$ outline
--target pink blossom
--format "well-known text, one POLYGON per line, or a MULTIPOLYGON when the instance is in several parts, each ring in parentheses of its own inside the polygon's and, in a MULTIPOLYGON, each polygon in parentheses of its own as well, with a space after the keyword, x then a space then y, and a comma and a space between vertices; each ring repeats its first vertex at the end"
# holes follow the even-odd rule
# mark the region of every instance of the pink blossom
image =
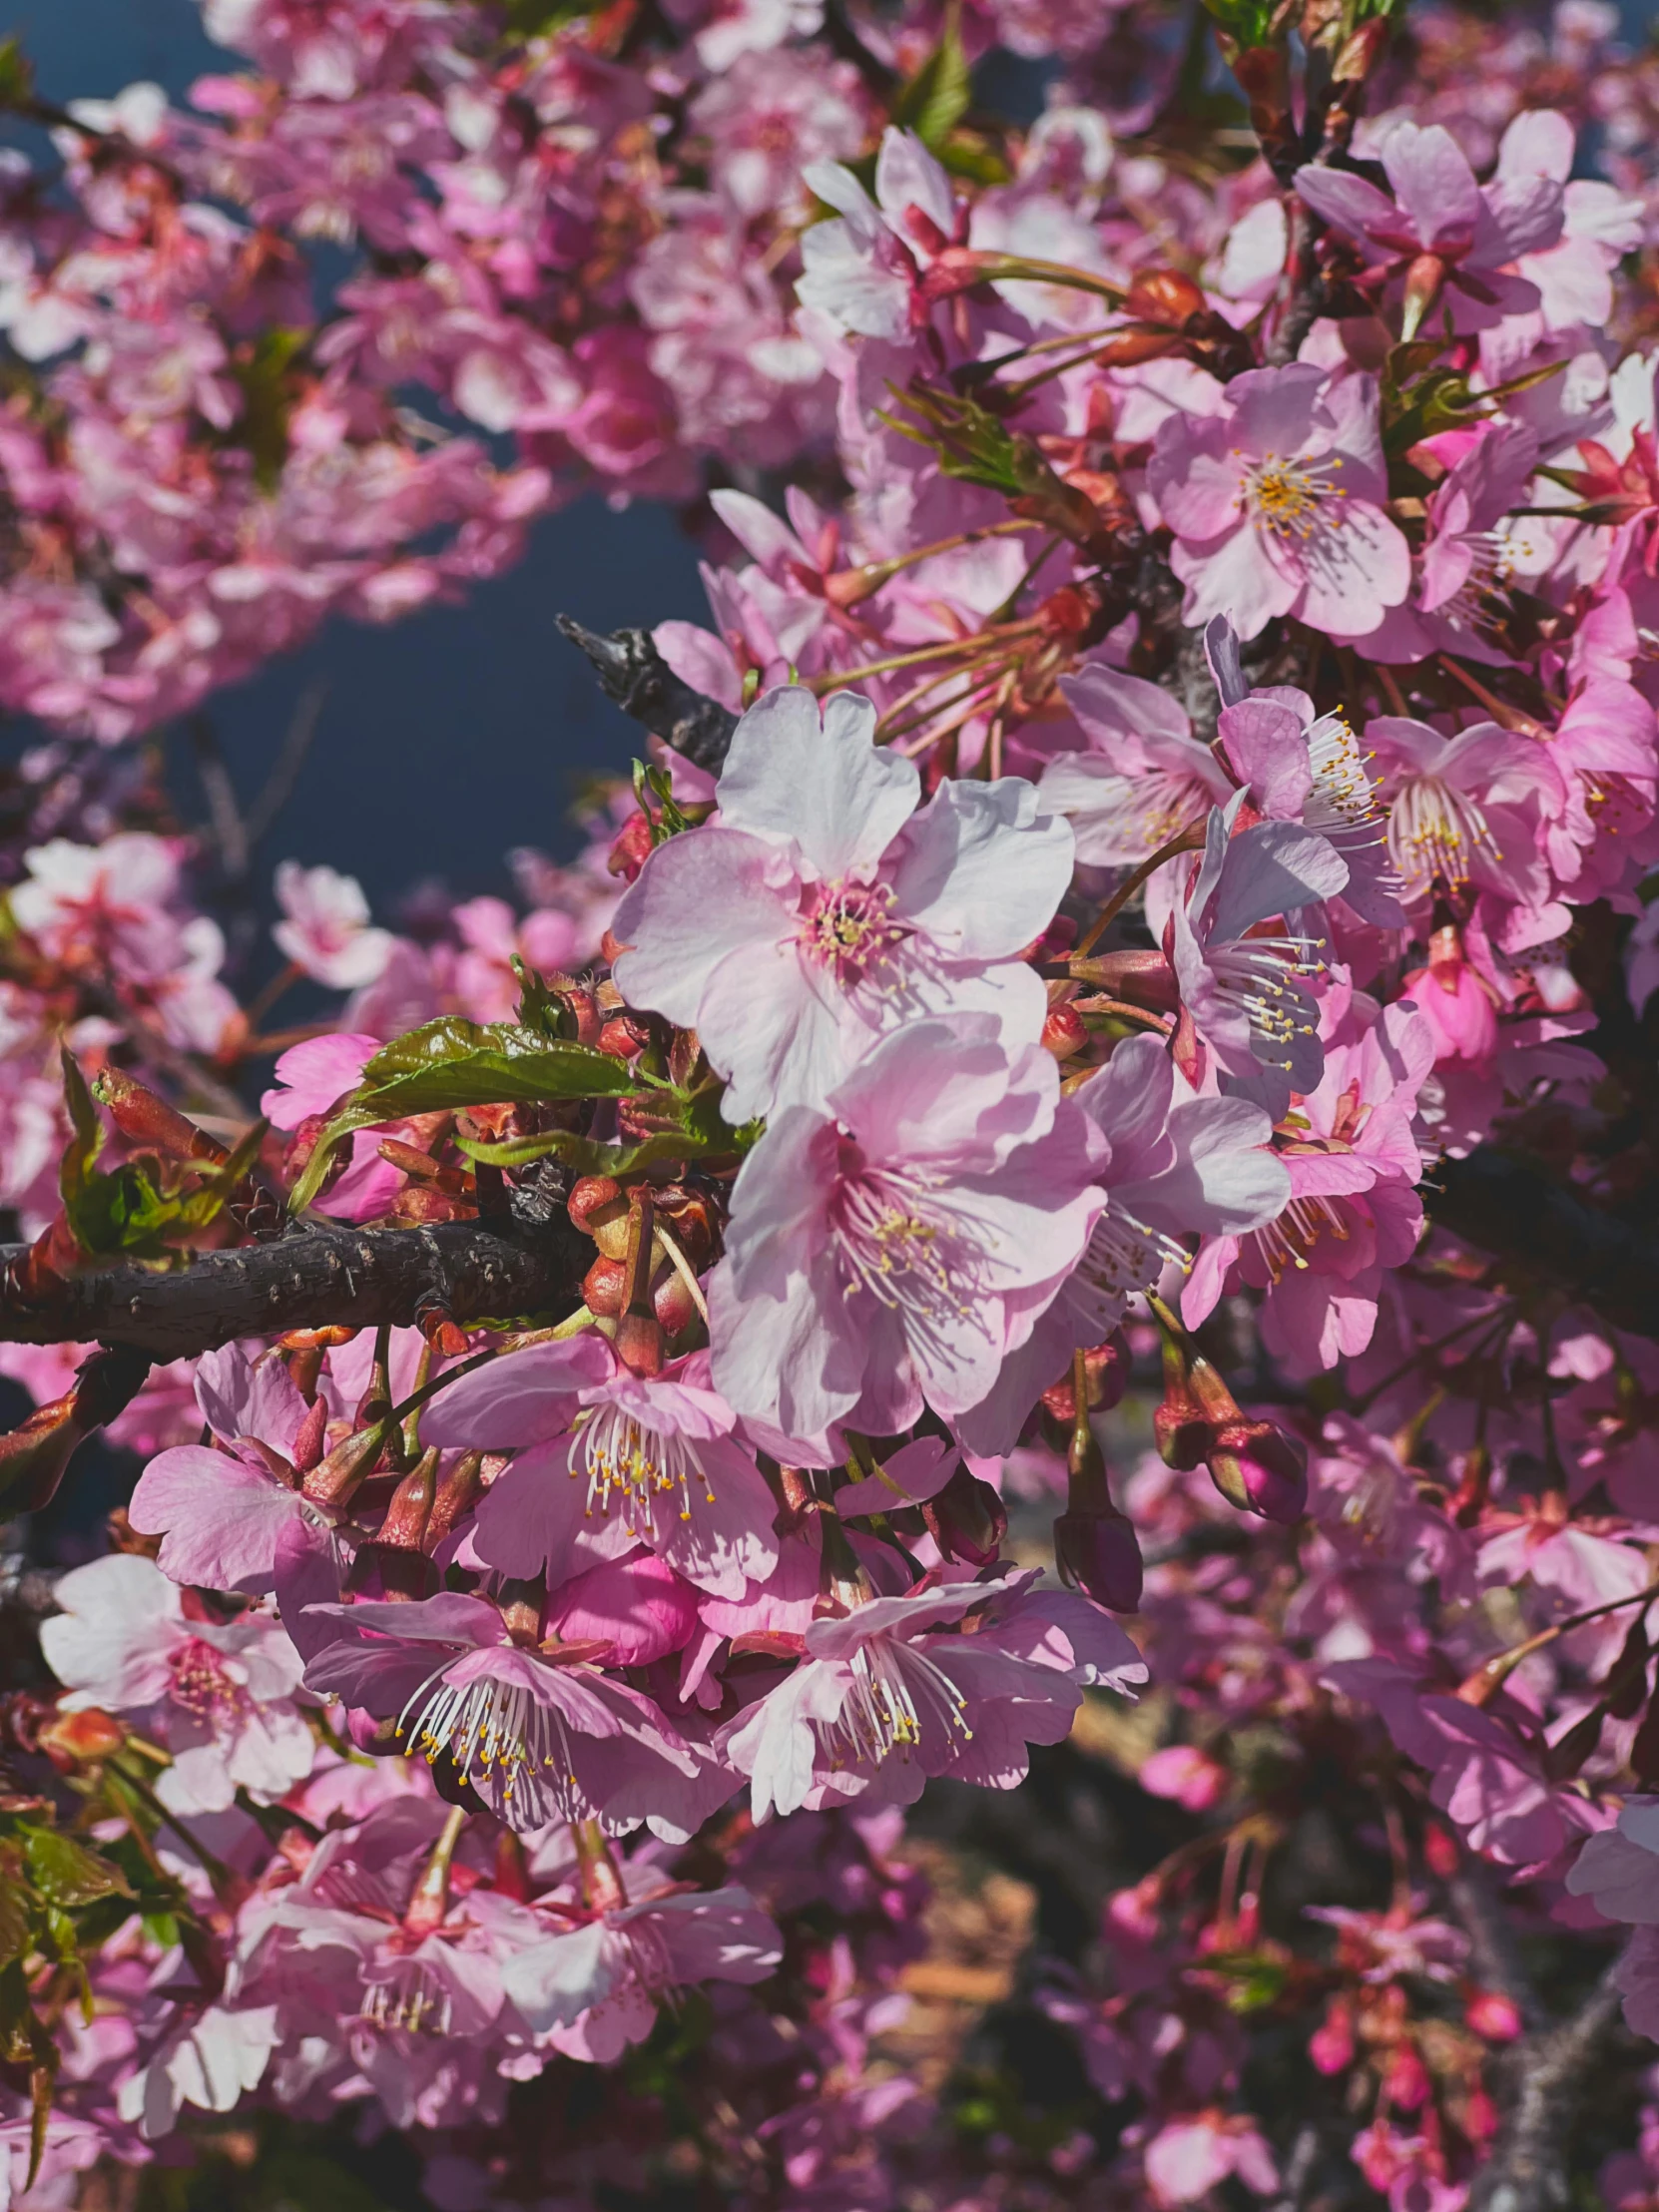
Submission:
POLYGON ((654 2029, 661 2000, 680 1986, 713 1979, 748 1984, 766 1979, 782 1956, 778 1928, 743 1888, 733 1887, 713 1891, 646 1895, 561 1929, 545 1918, 526 1932, 502 1970, 505 1992, 532 2031, 564 2054, 593 2063, 608 2064, 654 2029))
POLYGON ((1294 1372, 1363 1353, 1372 1338, 1384 1273, 1412 1254, 1421 1231, 1422 1205, 1412 1188, 1422 1171, 1411 1119, 1418 1093, 1434 1065, 1436 1037, 1429 1021, 1407 1004, 1383 1008, 1381 1017, 1351 1016, 1327 1043, 1321 1081, 1297 1103, 1298 1134, 1285 1142, 1278 1156, 1289 1181, 1289 1202, 1273 1220, 1245 1234, 1207 1238, 1182 1298, 1182 1313, 1194 1328, 1213 1310, 1227 1282, 1243 1281, 1269 1293, 1261 1314, 1264 1341, 1294 1372))
POLYGON ((925 1402, 948 1414, 979 1402, 1078 1259, 1101 1200, 1090 1188, 1091 1159, 1082 1115, 1060 1102, 1054 1061, 1037 1046, 1011 1052, 991 1016, 914 1021, 874 1046, 830 1095, 828 1113, 798 1105, 777 1116, 739 1171, 723 1262, 710 1281, 714 1382, 742 1416, 787 1437, 816 1438, 843 1419, 877 1435, 909 1428, 925 1402))
POLYGON ((1248 642, 1275 616, 1291 615, 1337 635, 1365 636, 1407 596, 1411 569, 1406 541, 1382 509, 1386 495, 1374 384, 1364 375, 1333 379, 1310 363, 1246 372, 1227 384, 1225 412, 1203 417, 1173 413, 1159 431, 1148 470, 1148 488, 1176 540, 1170 563, 1187 590, 1184 620, 1194 626, 1226 613, 1248 642))
POLYGON ((1268 2195, 1279 2186, 1278 2172, 1268 2143, 1246 2119, 1227 2119, 1217 2110, 1165 2122, 1148 2143, 1144 2154, 1146 2175, 1154 2203, 1162 2209, 1197 2202, 1230 2175, 1235 2175, 1258 2196, 1268 2195))
POLYGON ((491 1487, 481 1504, 474 1539, 480 1558, 517 1576, 547 1571, 551 1588, 599 1562, 621 1558, 642 1540, 691 1583, 718 1596, 740 1598, 748 1582, 766 1580, 779 1556, 771 1524, 777 1507, 752 1455, 735 1437, 736 1414, 711 1382, 709 1354, 693 1353, 650 1380, 632 1375, 601 1336, 588 1334, 512 1354, 460 1380, 434 1401, 422 1424, 426 1442, 517 1451, 514 1463, 491 1487))
POLYGON ((1452 291, 1458 327, 1472 330, 1539 304, 1536 286, 1504 271, 1520 256, 1553 246, 1562 229, 1562 190, 1556 179, 1513 165, 1484 187, 1477 185, 1466 158, 1446 129, 1399 121, 1382 141, 1381 156, 1393 200, 1354 173, 1313 165, 1296 172, 1297 193, 1327 222, 1368 249, 1375 267, 1405 274, 1407 305, 1404 335, 1409 338, 1441 281, 1452 291), (1437 265, 1432 281, 1414 266, 1424 259, 1437 265))
POLYGON ((208 1619, 187 1619, 179 1590, 151 1561, 133 1554, 112 1554, 62 1576, 55 1593, 62 1608, 41 1627, 42 1654, 67 1689, 66 1709, 100 1708, 137 1717, 147 1733, 160 1733, 173 1758, 156 1783, 157 1794, 170 1811, 183 1815, 226 1810, 242 1787, 264 1803, 276 1801, 310 1772, 315 1749, 311 1733, 289 1699, 300 1677, 300 1660, 282 1629, 268 1615, 248 1611, 223 1627, 208 1619))
POLYGON ((1342 891, 1350 877, 1347 863, 1327 839, 1288 823, 1269 822, 1238 831, 1243 793, 1208 818, 1204 852, 1185 897, 1173 909, 1173 963, 1184 1007, 1221 1072, 1255 1096, 1277 1120, 1293 1092, 1314 1090, 1324 1063, 1315 1007, 1302 979, 1320 971, 1308 957, 1318 946, 1299 931, 1259 935, 1260 925, 1271 917, 1293 917, 1342 891))
POLYGON ((820 1106, 869 1042, 920 1012, 992 1013, 1011 1047, 1036 1040, 1047 1005, 1039 978, 1016 955, 1045 928, 1070 876, 1072 841, 1067 826, 1037 813, 1035 792, 1020 780, 945 784, 918 814, 919 774, 908 760, 873 746, 874 709, 848 694, 832 694, 822 713, 808 692, 793 687, 767 695, 741 722, 719 784, 720 826, 686 832, 659 846, 618 910, 614 929, 629 947, 615 967, 628 1000, 696 1028, 713 1064, 731 1080, 722 1110, 733 1123, 795 1105, 820 1106))
POLYGON ((1233 787, 1209 749, 1192 736, 1189 717, 1166 689, 1097 662, 1061 680, 1061 688, 1085 737, 1084 750, 1061 753, 1043 768, 1037 787, 1039 804, 1072 823, 1078 861, 1095 866, 1133 865, 1148 858, 1166 842, 1204 819, 1212 806, 1225 805, 1233 787))
POLYGON ((392 941, 387 931, 369 926, 369 907, 358 882, 327 867, 302 868, 295 862, 283 861, 276 870, 276 893, 285 919, 274 926, 273 934, 280 950, 311 979, 333 989, 354 990, 373 982, 383 971, 392 941))
POLYGON ((503 1822, 526 1834, 552 1821, 604 1817, 624 1827, 646 1815, 676 1828, 680 1809, 702 1803, 692 1827, 714 1806, 705 1769, 648 1696, 585 1665, 553 1659, 513 1644, 499 1610, 480 1598, 446 1594, 412 1602, 317 1605, 310 1612, 339 1624, 339 1634, 306 1667, 306 1687, 394 1721, 409 1753, 447 1757, 503 1822))

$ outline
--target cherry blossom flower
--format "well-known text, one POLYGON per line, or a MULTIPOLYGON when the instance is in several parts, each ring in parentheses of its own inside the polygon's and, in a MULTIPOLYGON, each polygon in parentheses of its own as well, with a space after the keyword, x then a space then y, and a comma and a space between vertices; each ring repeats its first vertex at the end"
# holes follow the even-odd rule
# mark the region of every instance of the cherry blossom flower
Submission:
POLYGON ((1423 127, 1401 120, 1388 132, 1380 152, 1393 199, 1349 171, 1310 165, 1297 171, 1296 191, 1323 219, 1368 250, 1376 267, 1403 276, 1406 297, 1405 334, 1408 338, 1443 284, 1450 291, 1458 328, 1474 329, 1538 305, 1537 286, 1506 271, 1518 258, 1551 247, 1560 236, 1563 220, 1561 183, 1513 162, 1490 183, 1480 187, 1455 139, 1437 124, 1423 127))
POLYGON ((272 930, 279 949, 311 979, 330 988, 352 990, 372 983, 384 969, 391 942, 389 932, 369 926, 369 906, 357 880, 325 867, 301 868, 296 862, 284 861, 276 871, 276 894, 284 916, 272 930))
POLYGON ((1344 890, 1349 877, 1348 864, 1327 839, 1287 823, 1268 822, 1237 831, 1243 793, 1208 817, 1204 854, 1185 897, 1173 910, 1173 963, 1184 1007, 1219 1069, 1278 1119, 1293 1091, 1310 1092, 1318 1081, 1323 1061, 1316 1010, 1303 978, 1320 973, 1316 941, 1299 933, 1259 934, 1268 918, 1295 916, 1344 890))
POLYGON ((474 1540, 481 1559, 518 1576, 547 1570, 550 1587, 601 1561, 619 1559, 642 1540, 694 1585, 718 1596, 741 1597, 748 1582, 764 1581, 777 1563, 773 1497, 752 1456, 733 1435, 737 1417, 710 1382, 710 1355, 696 1352, 649 1379, 633 1376, 601 1337, 590 1334, 512 1354, 457 1382, 435 1401, 422 1426, 426 1441, 519 1453, 482 1500, 474 1540))
POLYGON ((1036 1040, 1046 1006, 1039 979, 1016 955, 1045 928, 1069 878, 1073 843, 1066 825, 1038 814, 1034 790, 1019 780, 947 784, 917 813, 920 779, 912 763, 872 745, 874 709, 845 693, 831 696, 822 714, 808 692, 794 686, 768 695, 741 722, 719 784, 720 826, 683 833, 658 847, 617 911, 615 933, 628 946, 615 970, 630 1000, 697 1029, 713 1064, 731 1080, 722 1111, 735 1123, 795 1105, 821 1106, 866 1045, 902 1021, 940 1009, 993 1014, 1011 1046, 1036 1040))
POLYGON ((241 1788, 263 1803, 275 1802, 311 1772, 315 1748, 310 1730, 291 1702, 302 1665, 286 1634, 269 1615, 249 1611, 226 1625, 187 1616, 180 1591, 151 1561, 135 1555, 113 1554, 63 1575, 55 1592, 62 1610, 43 1625, 40 1642, 48 1663, 69 1692, 66 1710, 97 1708, 137 1717, 147 1733, 158 1733, 174 1756, 155 1786, 163 1805, 181 1816, 226 1810, 241 1788))
POLYGON ((1009 1051, 990 1016, 914 1021, 873 1047, 830 1095, 828 1113, 797 1106, 776 1117, 739 1172, 724 1259, 709 1285, 716 1384, 742 1417, 786 1437, 815 1438, 842 1420, 879 1434, 909 1428, 925 1402, 946 1413, 961 1412, 984 1396, 1077 1261, 1101 1201, 1090 1187, 1091 1157, 1082 1116, 1059 1100, 1054 1062, 1038 1048, 1009 1051))
POLYGON ((1159 433, 1148 469, 1148 488, 1177 539, 1170 563, 1187 590, 1184 620, 1194 626, 1226 613, 1248 642, 1275 616, 1290 615, 1337 634, 1365 637, 1406 596, 1411 573, 1406 541, 1382 509, 1385 493, 1374 385, 1363 375, 1332 379, 1310 362, 1247 372, 1226 385, 1224 412, 1202 417, 1172 414, 1159 433))

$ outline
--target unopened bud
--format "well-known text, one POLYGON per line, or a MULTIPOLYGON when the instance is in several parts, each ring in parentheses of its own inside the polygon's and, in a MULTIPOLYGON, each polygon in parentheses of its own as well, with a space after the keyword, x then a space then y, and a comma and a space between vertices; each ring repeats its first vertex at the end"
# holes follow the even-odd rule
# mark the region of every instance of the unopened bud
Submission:
POLYGON ((1401 330, 1402 340, 1408 341, 1414 336, 1424 317, 1438 297, 1445 274, 1445 264, 1438 256, 1425 252, 1413 258, 1406 270, 1401 330))
POLYGON ((619 1014, 608 1019, 599 1030, 596 1048, 609 1055, 629 1060, 638 1056, 651 1040, 648 1026, 635 1015, 619 1014))
POLYGON ((1267 1420, 1241 1420, 1225 1423, 1217 1432, 1206 1462, 1217 1489, 1233 1504, 1284 1526, 1301 1519, 1307 1504, 1307 1450, 1300 1440, 1267 1420))
POLYGON ((422 1541, 423 1550, 432 1555, 470 1509, 481 1491, 484 1455, 477 1451, 466 1451, 439 1473, 422 1541))
POLYGON ((110 1758, 122 1749, 127 1738, 120 1722, 99 1708, 69 1712, 59 1711, 36 1729, 36 1748, 45 1753, 60 1772, 72 1772, 75 1768, 110 1758))
POLYGON ((1132 318, 1178 330, 1191 316, 1205 311, 1206 301, 1202 288, 1191 278, 1171 269, 1138 273, 1133 281, 1125 302, 1125 310, 1132 318))
POLYGON ((106 1066, 92 1079, 92 1094, 106 1109, 122 1134, 134 1143, 151 1148, 171 1158, 219 1166, 229 1157, 227 1149, 135 1078, 114 1066, 106 1066))
POLYGON ((1524 2025, 1519 2009, 1511 1998, 1496 1991, 1477 1989, 1472 1991, 1465 2003, 1464 2014, 1466 2023, 1474 2033, 1489 2041, 1508 2042, 1518 2038, 1524 2025))
POLYGON ((389 1421, 383 1419, 343 1437, 303 1478, 300 1493, 313 1503, 334 1507, 345 1504, 374 1466, 386 1444, 390 1428, 389 1421))
POLYGON ((1213 1445, 1215 1430, 1196 1399, 1182 1385, 1166 1386, 1166 1396, 1153 1412, 1153 1430, 1155 1446, 1166 1465, 1176 1471, 1192 1471, 1203 1463, 1213 1445))
POLYGON ((607 872, 631 884, 637 878, 654 848, 654 834, 652 823, 641 809, 631 816, 612 844, 607 860, 607 872))
POLYGON ((983 1568, 997 1559, 1007 1531, 1007 1513, 1000 1496, 990 1484, 972 1474, 965 1465, 958 1465, 943 1488, 920 1504, 921 1515, 943 1557, 983 1568))
POLYGON ((666 1357, 665 1330, 655 1312, 642 1313, 631 1309, 619 1316, 614 1343, 618 1360, 633 1373, 648 1378, 660 1374, 666 1357))
POLYGON ((1041 1044, 1056 1060, 1064 1062, 1085 1049, 1089 1041, 1089 1033, 1082 1017, 1071 1003, 1061 1002, 1050 1007, 1041 1032, 1041 1044))
POLYGON ((1067 1512, 1057 1517, 1053 1526, 1055 1563, 1065 1585, 1079 1589, 1100 1605, 1117 1612, 1134 1613, 1140 1608, 1143 1580, 1143 1565, 1134 1529, 1127 1517, 1114 1509, 1104 1513, 1067 1512))
MULTIPOLYGON (((1087 1409, 1092 1412, 1112 1411, 1121 1400, 1129 1379, 1131 1355, 1121 1331, 1100 1345, 1083 1350, 1082 1358, 1087 1409)), ((1042 1405, 1054 1419, 1070 1429, 1076 1420, 1075 1357, 1071 1371, 1058 1382, 1042 1393, 1042 1405)))
POLYGON ((613 1319, 621 1315, 626 1300, 627 1268, 624 1260, 600 1254, 583 1278, 582 1289, 583 1300, 590 1313, 600 1318, 613 1319))
POLYGON ((651 1296, 655 1318, 668 1338, 675 1338, 698 1318, 699 1310, 690 1288, 677 1271, 672 1269, 653 1285, 651 1296))

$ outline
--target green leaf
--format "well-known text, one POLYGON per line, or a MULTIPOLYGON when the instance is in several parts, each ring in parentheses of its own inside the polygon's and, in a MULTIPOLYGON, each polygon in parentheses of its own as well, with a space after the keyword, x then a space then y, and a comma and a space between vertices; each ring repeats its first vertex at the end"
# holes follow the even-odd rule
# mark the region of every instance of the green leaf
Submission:
POLYGON ((0 1966, 22 1956, 29 1945, 31 1925, 28 1901, 21 1885, 21 1864, 11 1853, 0 1863, 0 1966))
POLYGON ((138 1161, 125 1162, 108 1175, 95 1167, 105 1136, 90 1091, 77 1063, 65 1048, 61 1056, 65 1099, 73 1130, 60 1165, 60 1191, 67 1220, 82 1250, 94 1258, 133 1253, 141 1257, 159 1257, 168 1249, 162 1233, 181 1219, 181 1201, 158 1190, 145 1167, 138 1161))
POLYGON ((73 1838, 53 1830, 36 1828, 27 1832, 24 1845, 25 1860, 34 1887, 49 1905, 65 1908, 84 1906, 111 1895, 131 1896, 131 1890, 120 1869, 73 1838))
POLYGON ((33 68, 24 51, 20 36, 13 34, 0 43, 0 110, 14 110, 28 103, 33 96, 34 86, 33 68))
POLYGON ((953 13, 936 48, 899 93, 892 108, 893 125, 911 130, 929 150, 936 152, 971 105, 971 87, 969 66, 953 13))
POLYGON ((252 457, 256 482, 263 491, 272 492, 279 481, 288 454, 288 419, 297 390, 291 371, 310 334, 306 330, 278 326, 262 332, 249 353, 233 357, 230 372, 242 390, 244 407, 227 434, 227 442, 244 447, 252 457))
POLYGON ((290 1210, 301 1211, 319 1192, 336 1144, 355 1131, 414 1114, 509 1102, 535 1104, 559 1100, 624 1096, 638 1080, 621 1059, 531 1028, 507 1023, 480 1025, 458 1016, 440 1016, 388 1044, 366 1064, 363 1084, 325 1126, 289 1199, 290 1210))

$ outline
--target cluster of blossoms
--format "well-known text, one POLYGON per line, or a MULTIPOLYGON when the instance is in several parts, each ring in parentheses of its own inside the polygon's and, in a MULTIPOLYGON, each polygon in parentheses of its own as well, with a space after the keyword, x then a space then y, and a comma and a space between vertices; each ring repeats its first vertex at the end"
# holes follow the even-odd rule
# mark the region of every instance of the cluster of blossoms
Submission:
POLYGON ((1160 11, 1016 0, 889 19, 748 0, 521 25, 419 0, 213 0, 207 22, 261 73, 49 112, 11 59, 5 96, 56 134, 63 179, 8 175, 0 316, 19 366, 0 423, 9 505, 1 697, 58 728, 8 782, 0 962, 0 1340, 37 1410, 0 1444, 4 1506, 62 1563, 71 1454, 96 1429, 140 1461, 103 1552, 60 1575, 0 1726, 0 2204, 69 2205, 89 2168, 205 2156, 232 2111, 407 2137, 439 2212, 652 2199, 694 2181, 758 2212, 1385 2202, 1395 2212, 1517 2207, 1544 2066, 1562 2131, 1611 2050, 1581 2169, 1624 2212, 1659 2201, 1659 2104, 1610 2022, 1659 2038, 1659 1869, 1651 1000, 1659 989, 1659 515, 1649 64, 1584 0, 1533 26, 1309 5, 1294 87, 1284 11, 1215 7, 1257 143, 1191 156, 1183 62, 1160 11), (531 516, 584 487, 683 499, 709 465, 710 620, 640 636, 652 757, 595 809, 575 864, 516 854, 519 899, 419 897, 387 928, 349 877, 284 861, 267 982, 131 737, 339 610, 387 619, 510 559, 531 516), (1019 1983, 951 1951, 948 1826, 1031 1885, 1038 1940, 1019 1983), (1063 65, 1025 133, 971 110, 968 63, 995 46, 1063 65), (1066 2053, 1045 2093, 972 2053, 1003 2034, 1066 2053), (1007 2007, 928 2042, 915 2028, 930 1989, 1007 2007), (299 240, 359 249, 319 321, 299 240), (273 1031, 278 993, 303 980, 333 1011, 273 1031), (1609 174, 1573 175, 1591 121, 1609 174))

